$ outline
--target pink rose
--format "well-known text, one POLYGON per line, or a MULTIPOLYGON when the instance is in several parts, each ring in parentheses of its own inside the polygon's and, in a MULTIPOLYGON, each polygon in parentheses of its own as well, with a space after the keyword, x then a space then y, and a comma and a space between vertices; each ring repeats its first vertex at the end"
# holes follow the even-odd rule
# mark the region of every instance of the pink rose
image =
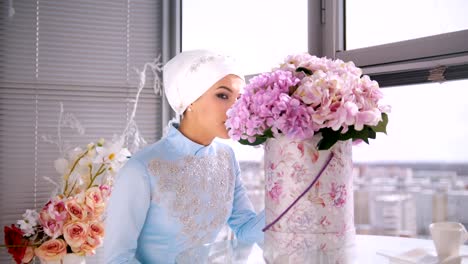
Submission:
POLYGON ((53 219, 60 222, 64 222, 68 217, 67 210, 66 212, 65 204, 61 198, 60 197, 56 197, 47 204, 46 205, 48 212, 52 219, 53 219))
POLYGON ((46 234, 54 239, 61 235, 62 233, 63 221, 56 221, 56 220, 52 218, 48 211, 43 209, 39 214, 39 220, 42 226, 44 231, 46 234))
POLYGON ((67 245, 65 241, 61 239, 52 239, 45 242, 40 246, 34 250, 35 255, 39 257, 42 261, 58 261, 62 259, 66 254, 67 253, 66 251, 67 245))
POLYGON ((66 224, 65 225, 63 229, 63 233, 65 240, 71 248, 73 252, 78 252, 80 251, 80 247, 85 243, 88 235, 88 225, 84 223, 80 222, 70 222, 66 224))
POLYGON ((96 247, 91 245, 91 244, 88 243, 84 243, 81 247, 80 249, 85 255, 90 256, 94 255, 96 252, 96 247))
POLYGON ((87 211, 83 209, 82 205, 78 202, 78 200, 73 198, 73 199, 68 200, 65 202, 65 206, 68 212, 72 219, 73 220, 78 220, 82 221, 86 219, 87 215, 87 211))
POLYGON ((62 228, 64 223, 69 217, 68 213, 65 207, 65 204, 60 197, 56 197, 49 201, 43 208, 39 214, 39 221, 43 228, 45 233, 49 236, 55 239, 62 234, 62 228))
POLYGON ((93 213, 97 216, 101 215, 104 211, 105 207, 105 203, 102 196, 101 190, 97 187, 93 187, 89 189, 88 189, 85 194, 85 203, 87 207, 91 208, 93 213))
POLYGON ((88 236, 86 244, 90 246, 91 247, 96 248, 101 246, 103 242, 103 238, 105 233, 103 224, 99 222, 93 222, 95 223, 90 223, 89 228, 88 236))
POLYGON ((101 185, 99 188, 101 192, 101 197, 102 195, 103 200, 107 200, 110 197, 111 193, 111 187, 107 185, 101 185))
POLYGON ((81 247, 81 251, 85 253, 87 255, 94 255, 95 253, 96 248, 100 247, 101 246, 103 242, 104 232, 104 226, 102 223, 98 222, 93 222, 89 224, 88 235, 86 241, 81 247))
POLYGON ((89 232, 90 236, 95 237, 104 237, 105 232, 104 225, 100 222, 92 222, 94 223, 90 223, 89 228, 89 232))

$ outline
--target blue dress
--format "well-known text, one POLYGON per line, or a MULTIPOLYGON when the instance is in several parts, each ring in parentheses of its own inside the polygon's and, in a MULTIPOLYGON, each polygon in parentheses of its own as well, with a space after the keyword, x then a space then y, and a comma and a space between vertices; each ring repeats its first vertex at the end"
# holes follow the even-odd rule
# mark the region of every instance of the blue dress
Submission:
POLYGON ((185 249, 206 243, 213 242, 224 225, 228 223, 238 239, 247 243, 257 242, 262 243, 264 235, 261 230, 265 225, 264 211, 257 215, 254 210, 240 179, 240 171, 238 163, 231 148, 215 140, 207 147, 191 141, 179 132, 177 123, 170 128, 167 135, 157 142, 144 148, 133 156, 119 172, 108 204, 104 245, 105 263, 174 263, 176 255, 185 249))

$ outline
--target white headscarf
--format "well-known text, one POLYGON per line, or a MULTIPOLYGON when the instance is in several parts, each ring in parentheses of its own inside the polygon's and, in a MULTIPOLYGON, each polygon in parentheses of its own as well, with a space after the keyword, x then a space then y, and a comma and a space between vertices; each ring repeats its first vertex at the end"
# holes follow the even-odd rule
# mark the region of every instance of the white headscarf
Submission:
POLYGON ((165 94, 170 105, 177 115, 182 115, 187 108, 210 88, 214 84, 229 74, 233 74, 238 76, 244 80, 244 76, 232 58, 220 54, 209 50, 192 50, 182 52, 167 62, 163 69, 163 81, 165 94))

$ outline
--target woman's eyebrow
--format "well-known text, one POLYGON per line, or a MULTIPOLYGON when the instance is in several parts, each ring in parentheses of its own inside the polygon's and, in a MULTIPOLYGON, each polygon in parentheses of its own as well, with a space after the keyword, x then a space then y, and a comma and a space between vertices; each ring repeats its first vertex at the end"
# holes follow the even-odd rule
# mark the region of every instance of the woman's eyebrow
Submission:
POLYGON ((221 86, 216 89, 223 89, 227 90, 232 93, 233 92, 231 88, 225 86, 221 86))

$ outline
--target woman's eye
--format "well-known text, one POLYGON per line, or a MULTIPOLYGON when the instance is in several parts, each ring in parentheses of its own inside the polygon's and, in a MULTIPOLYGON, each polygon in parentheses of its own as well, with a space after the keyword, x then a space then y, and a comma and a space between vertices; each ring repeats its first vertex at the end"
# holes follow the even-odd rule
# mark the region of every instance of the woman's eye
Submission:
POLYGON ((221 93, 222 94, 217 94, 217 97, 221 99, 225 100, 229 99, 228 95, 221 93))

